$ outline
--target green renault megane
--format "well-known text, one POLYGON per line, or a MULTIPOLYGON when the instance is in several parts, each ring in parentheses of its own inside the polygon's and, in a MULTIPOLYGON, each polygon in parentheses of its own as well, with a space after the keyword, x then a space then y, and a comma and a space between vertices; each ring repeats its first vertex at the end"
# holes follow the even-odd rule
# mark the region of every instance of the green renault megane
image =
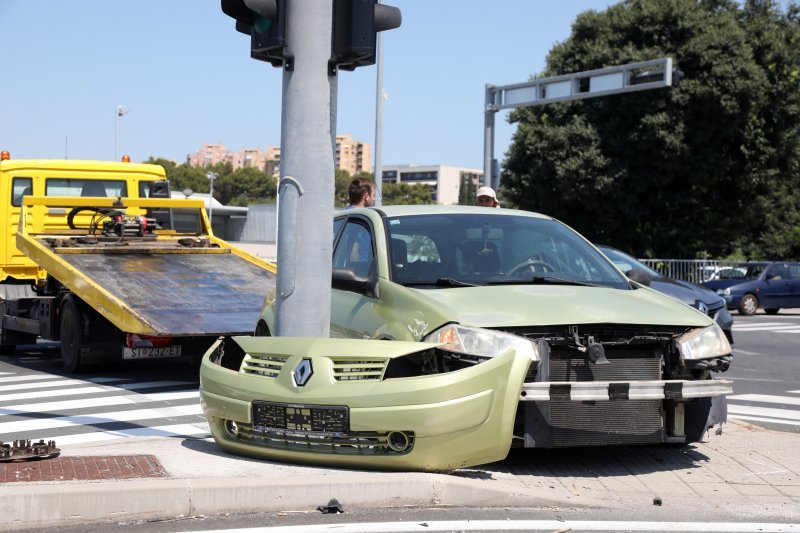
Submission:
POLYGON ((330 339, 269 337, 274 328, 274 294, 267 298, 253 337, 222 338, 205 356, 201 371, 201 400, 217 444, 235 453, 295 462, 388 469, 439 471, 502 460, 512 446, 529 448, 662 443, 684 444, 700 440, 708 428, 725 421, 725 395, 732 392, 732 382, 711 377, 728 369, 732 358, 730 344, 719 326, 705 314, 630 280, 590 243, 561 222, 537 213, 476 207, 396 206, 341 211, 335 214, 330 339))

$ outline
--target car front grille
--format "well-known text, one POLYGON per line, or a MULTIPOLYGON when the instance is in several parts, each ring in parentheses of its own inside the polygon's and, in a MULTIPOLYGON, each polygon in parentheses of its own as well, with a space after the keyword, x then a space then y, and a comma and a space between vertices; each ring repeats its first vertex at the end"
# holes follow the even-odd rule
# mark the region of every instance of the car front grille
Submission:
POLYGON ((332 366, 333 376, 336 381, 381 381, 387 364, 387 359, 348 359, 332 358, 333 368, 332 366))
POLYGON ((257 375, 270 378, 276 378, 286 362, 289 356, 262 354, 248 354, 245 355, 241 365, 241 372, 246 374, 257 375))
POLYGON ((394 450, 388 444, 388 433, 364 432, 352 432, 342 435, 330 435, 302 432, 289 432, 269 430, 263 431, 253 430, 253 426, 246 424, 237 424, 237 435, 230 435, 234 439, 243 443, 279 450, 353 456, 354 455, 368 456, 385 455, 404 455, 409 453, 414 449, 414 432, 404 432, 408 439, 408 446, 401 451, 394 450))

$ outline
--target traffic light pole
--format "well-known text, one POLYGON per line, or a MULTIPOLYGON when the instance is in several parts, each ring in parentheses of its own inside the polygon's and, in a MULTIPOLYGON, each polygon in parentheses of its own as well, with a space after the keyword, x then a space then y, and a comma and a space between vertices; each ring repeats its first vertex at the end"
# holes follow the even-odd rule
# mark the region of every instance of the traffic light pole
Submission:
POLYGON ((329 75, 331 47, 333 0, 301 0, 287 3, 286 24, 287 45, 285 56, 289 58, 283 72, 283 103, 281 133, 281 172, 279 202, 279 234, 277 254, 278 268, 276 292, 276 331, 271 333, 280 336, 328 337, 330 328, 330 300, 334 172, 333 145, 335 137, 337 77, 329 75))

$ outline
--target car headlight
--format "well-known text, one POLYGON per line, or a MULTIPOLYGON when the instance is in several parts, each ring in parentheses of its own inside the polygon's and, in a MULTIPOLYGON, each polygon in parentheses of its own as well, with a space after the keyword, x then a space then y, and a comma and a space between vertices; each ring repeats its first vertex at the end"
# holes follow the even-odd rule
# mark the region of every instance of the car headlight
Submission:
POLYGON ((424 340, 428 342, 433 342, 446 344, 442 348, 450 351, 486 357, 494 357, 512 349, 528 357, 533 361, 540 361, 540 356, 537 347, 527 339, 515 335, 487 329, 469 327, 455 324, 451 324, 431 332, 424 340))
POLYGON ((697 360, 729 355, 732 350, 727 338, 719 325, 715 323, 714 325, 703 328, 690 331, 682 336, 677 342, 680 353, 683 360, 697 360))
POLYGON ((724 296, 732 294, 731 293, 730 288, 727 288, 723 289, 719 289, 717 290, 717 294, 724 296))

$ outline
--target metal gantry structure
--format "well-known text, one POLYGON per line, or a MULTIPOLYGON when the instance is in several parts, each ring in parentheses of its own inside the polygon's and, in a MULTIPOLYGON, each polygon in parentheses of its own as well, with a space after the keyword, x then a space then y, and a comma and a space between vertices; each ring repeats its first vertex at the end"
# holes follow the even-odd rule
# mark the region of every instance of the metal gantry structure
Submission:
POLYGON ((495 124, 495 114, 501 110, 579 100, 660 88, 671 86, 673 82, 673 66, 671 57, 652 60, 551 77, 535 79, 527 82, 501 86, 487 84, 485 93, 484 152, 484 185, 499 189, 499 166, 494 158, 495 124))

